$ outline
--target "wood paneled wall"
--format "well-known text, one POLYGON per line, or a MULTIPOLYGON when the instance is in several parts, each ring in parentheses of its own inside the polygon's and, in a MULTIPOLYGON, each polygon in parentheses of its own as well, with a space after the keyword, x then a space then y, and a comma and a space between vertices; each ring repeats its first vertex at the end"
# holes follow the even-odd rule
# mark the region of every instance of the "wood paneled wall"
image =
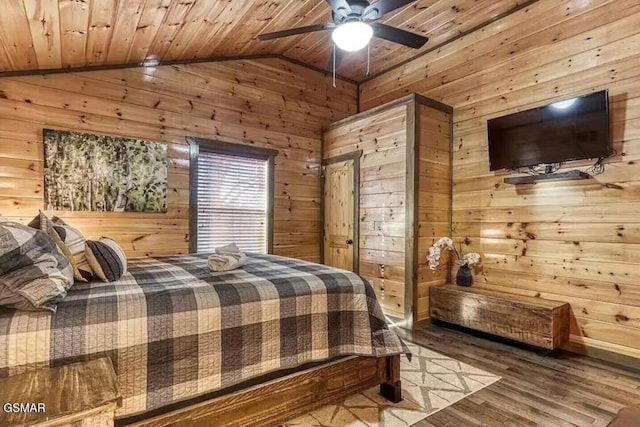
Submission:
MULTIPOLYGON (((417 92, 454 106, 453 217, 453 234, 458 237, 467 236, 472 239, 472 248, 482 253, 484 268, 475 280, 479 287, 569 302, 572 309, 571 339, 574 344, 604 349, 640 358, 640 132, 640 2, 625 0, 598 0, 592 1, 541 0, 522 10, 360 86, 361 109, 369 108, 411 92, 417 92), (617 155, 606 162, 606 172, 587 181, 561 182, 516 186, 503 184, 504 174, 489 172, 486 131, 487 119, 606 88, 610 89, 612 138, 617 155)), ((587 169, 587 163, 573 163, 569 167, 587 169)))
POLYGON ((422 104, 417 104, 418 133, 416 140, 419 145, 417 162, 418 166, 417 220, 418 224, 417 253, 417 275, 414 293, 414 312, 415 320, 420 321, 429 318, 429 287, 446 283, 448 278, 447 263, 447 256, 442 258, 442 266, 434 270, 430 269, 427 260, 429 247, 440 237, 449 235, 451 224, 451 144, 452 122, 451 113, 438 110, 422 104))
POLYGON ((192 136, 277 149, 275 177, 275 196, 274 253, 318 261, 321 225, 320 210, 320 192, 321 128, 356 111, 356 87, 338 79, 337 88, 332 88, 330 78, 319 72, 278 59, 264 59, 115 70, 0 79, 0 214, 26 222, 43 208, 43 159, 42 128, 74 130, 141 138, 167 143, 169 147, 169 183, 168 210, 167 214, 66 212, 57 213, 82 230, 90 239, 106 235, 116 239, 130 256, 179 254, 188 252, 189 152, 184 137, 192 136))
POLYGON ((385 313, 397 319, 407 319, 406 326, 428 317, 428 302, 429 286, 446 283, 447 277, 447 266, 431 271, 427 265, 426 254, 435 237, 449 234, 451 215, 451 187, 450 170, 452 121, 450 108, 419 96, 410 95, 335 123, 324 134, 323 156, 327 159, 361 150, 360 178, 359 241, 359 273, 372 283, 385 313))
POLYGON ((363 113, 361 117, 335 124, 324 134, 324 158, 326 159, 361 150, 360 167, 360 204, 359 273, 373 284, 381 304, 386 314, 402 319, 405 315, 405 238, 406 164, 407 122, 407 105, 403 104, 385 110, 377 114, 363 113))

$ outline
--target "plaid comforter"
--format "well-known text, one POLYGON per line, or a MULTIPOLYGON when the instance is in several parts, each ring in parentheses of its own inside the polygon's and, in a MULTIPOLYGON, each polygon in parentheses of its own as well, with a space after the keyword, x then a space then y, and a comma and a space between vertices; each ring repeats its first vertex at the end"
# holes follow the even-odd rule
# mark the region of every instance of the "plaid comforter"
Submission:
POLYGON ((124 403, 118 411, 118 417, 128 416, 219 389, 271 372, 341 355, 383 356, 403 353, 403 345, 395 333, 387 329, 381 310, 371 286, 356 274, 313 263, 269 255, 250 255, 244 269, 223 273, 213 273, 208 269, 206 254, 130 261, 128 273, 119 281, 111 283, 77 283, 58 306, 57 313, 27 312, 0 308, 0 378, 38 367, 60 365, 107 356, 113 361, 124 403))

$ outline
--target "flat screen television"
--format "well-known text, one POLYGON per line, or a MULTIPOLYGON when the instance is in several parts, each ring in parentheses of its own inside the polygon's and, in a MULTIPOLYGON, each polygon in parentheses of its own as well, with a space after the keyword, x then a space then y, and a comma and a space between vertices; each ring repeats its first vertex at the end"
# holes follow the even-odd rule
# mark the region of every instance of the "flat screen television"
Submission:
POLYGON ((489 120, 488 131, 490 170, 508 169, 563 162, 572 160, 607 157, 611 154, 608 102, 608 92, 607 90, 558 102, 545 106, 489 120))

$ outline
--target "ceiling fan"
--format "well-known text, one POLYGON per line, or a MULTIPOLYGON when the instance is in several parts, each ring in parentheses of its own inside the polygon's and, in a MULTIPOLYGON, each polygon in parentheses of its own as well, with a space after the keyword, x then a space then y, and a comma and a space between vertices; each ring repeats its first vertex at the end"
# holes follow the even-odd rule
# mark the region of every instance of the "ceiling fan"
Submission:
POLYGON ((371 4, 365 0, 325 0, 331 8, 333 22, 302 27, 257 35, 260 40, 269 40, 296 35, 320 31, 333 30, 332 39, 335 44, 340 50, 334 50, 333 58, 329 62, 327 69, 335 71, 342 58, 344 52, 354 52, 360 50, 368 45, 373 36, 416 49, 420 48, 428 41, 427 37, 413 33, 381 23, 375 21, 384 15, 392 11, 414 2, 415 0, 379 0, 371 4))

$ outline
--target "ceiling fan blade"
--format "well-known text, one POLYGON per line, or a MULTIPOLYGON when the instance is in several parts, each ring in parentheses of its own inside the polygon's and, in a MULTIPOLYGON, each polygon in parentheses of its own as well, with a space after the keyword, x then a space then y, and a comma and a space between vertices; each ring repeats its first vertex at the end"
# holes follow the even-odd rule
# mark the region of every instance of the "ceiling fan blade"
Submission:
POLYGON ((380 23, 375 22, 371 24, 374 31, 374 36, 412 48, 418 49, 425 45, 429 39, 426 37, 380 23))
POLYGON ((335 46, 334 45, 332 50, 331 50, 329 59, 326 68, 328 72, 333 73, 334 69, 334 59, 333 61, 334 55, 334 49, 335 51, 335 64, 336 72, 339 67, 344 57, 344 50, 340 49, 335 46))
POLYGON ((318 24, 304 27, 300 27, 286 30, 268 33, 258 35, 258 39, 263 41, 296 35, 319 31, 327 30, 335 28, 337 26, 333 23, 325 23, 323 24, 318 24))
POLYGON ((417 0, 380 0, 366 7, 362 15, 368 18, 370 13, 375 12, 375 15, 371 16, 370 19, 376 19, 387 13, 407 5, 416 1, 417 0))

